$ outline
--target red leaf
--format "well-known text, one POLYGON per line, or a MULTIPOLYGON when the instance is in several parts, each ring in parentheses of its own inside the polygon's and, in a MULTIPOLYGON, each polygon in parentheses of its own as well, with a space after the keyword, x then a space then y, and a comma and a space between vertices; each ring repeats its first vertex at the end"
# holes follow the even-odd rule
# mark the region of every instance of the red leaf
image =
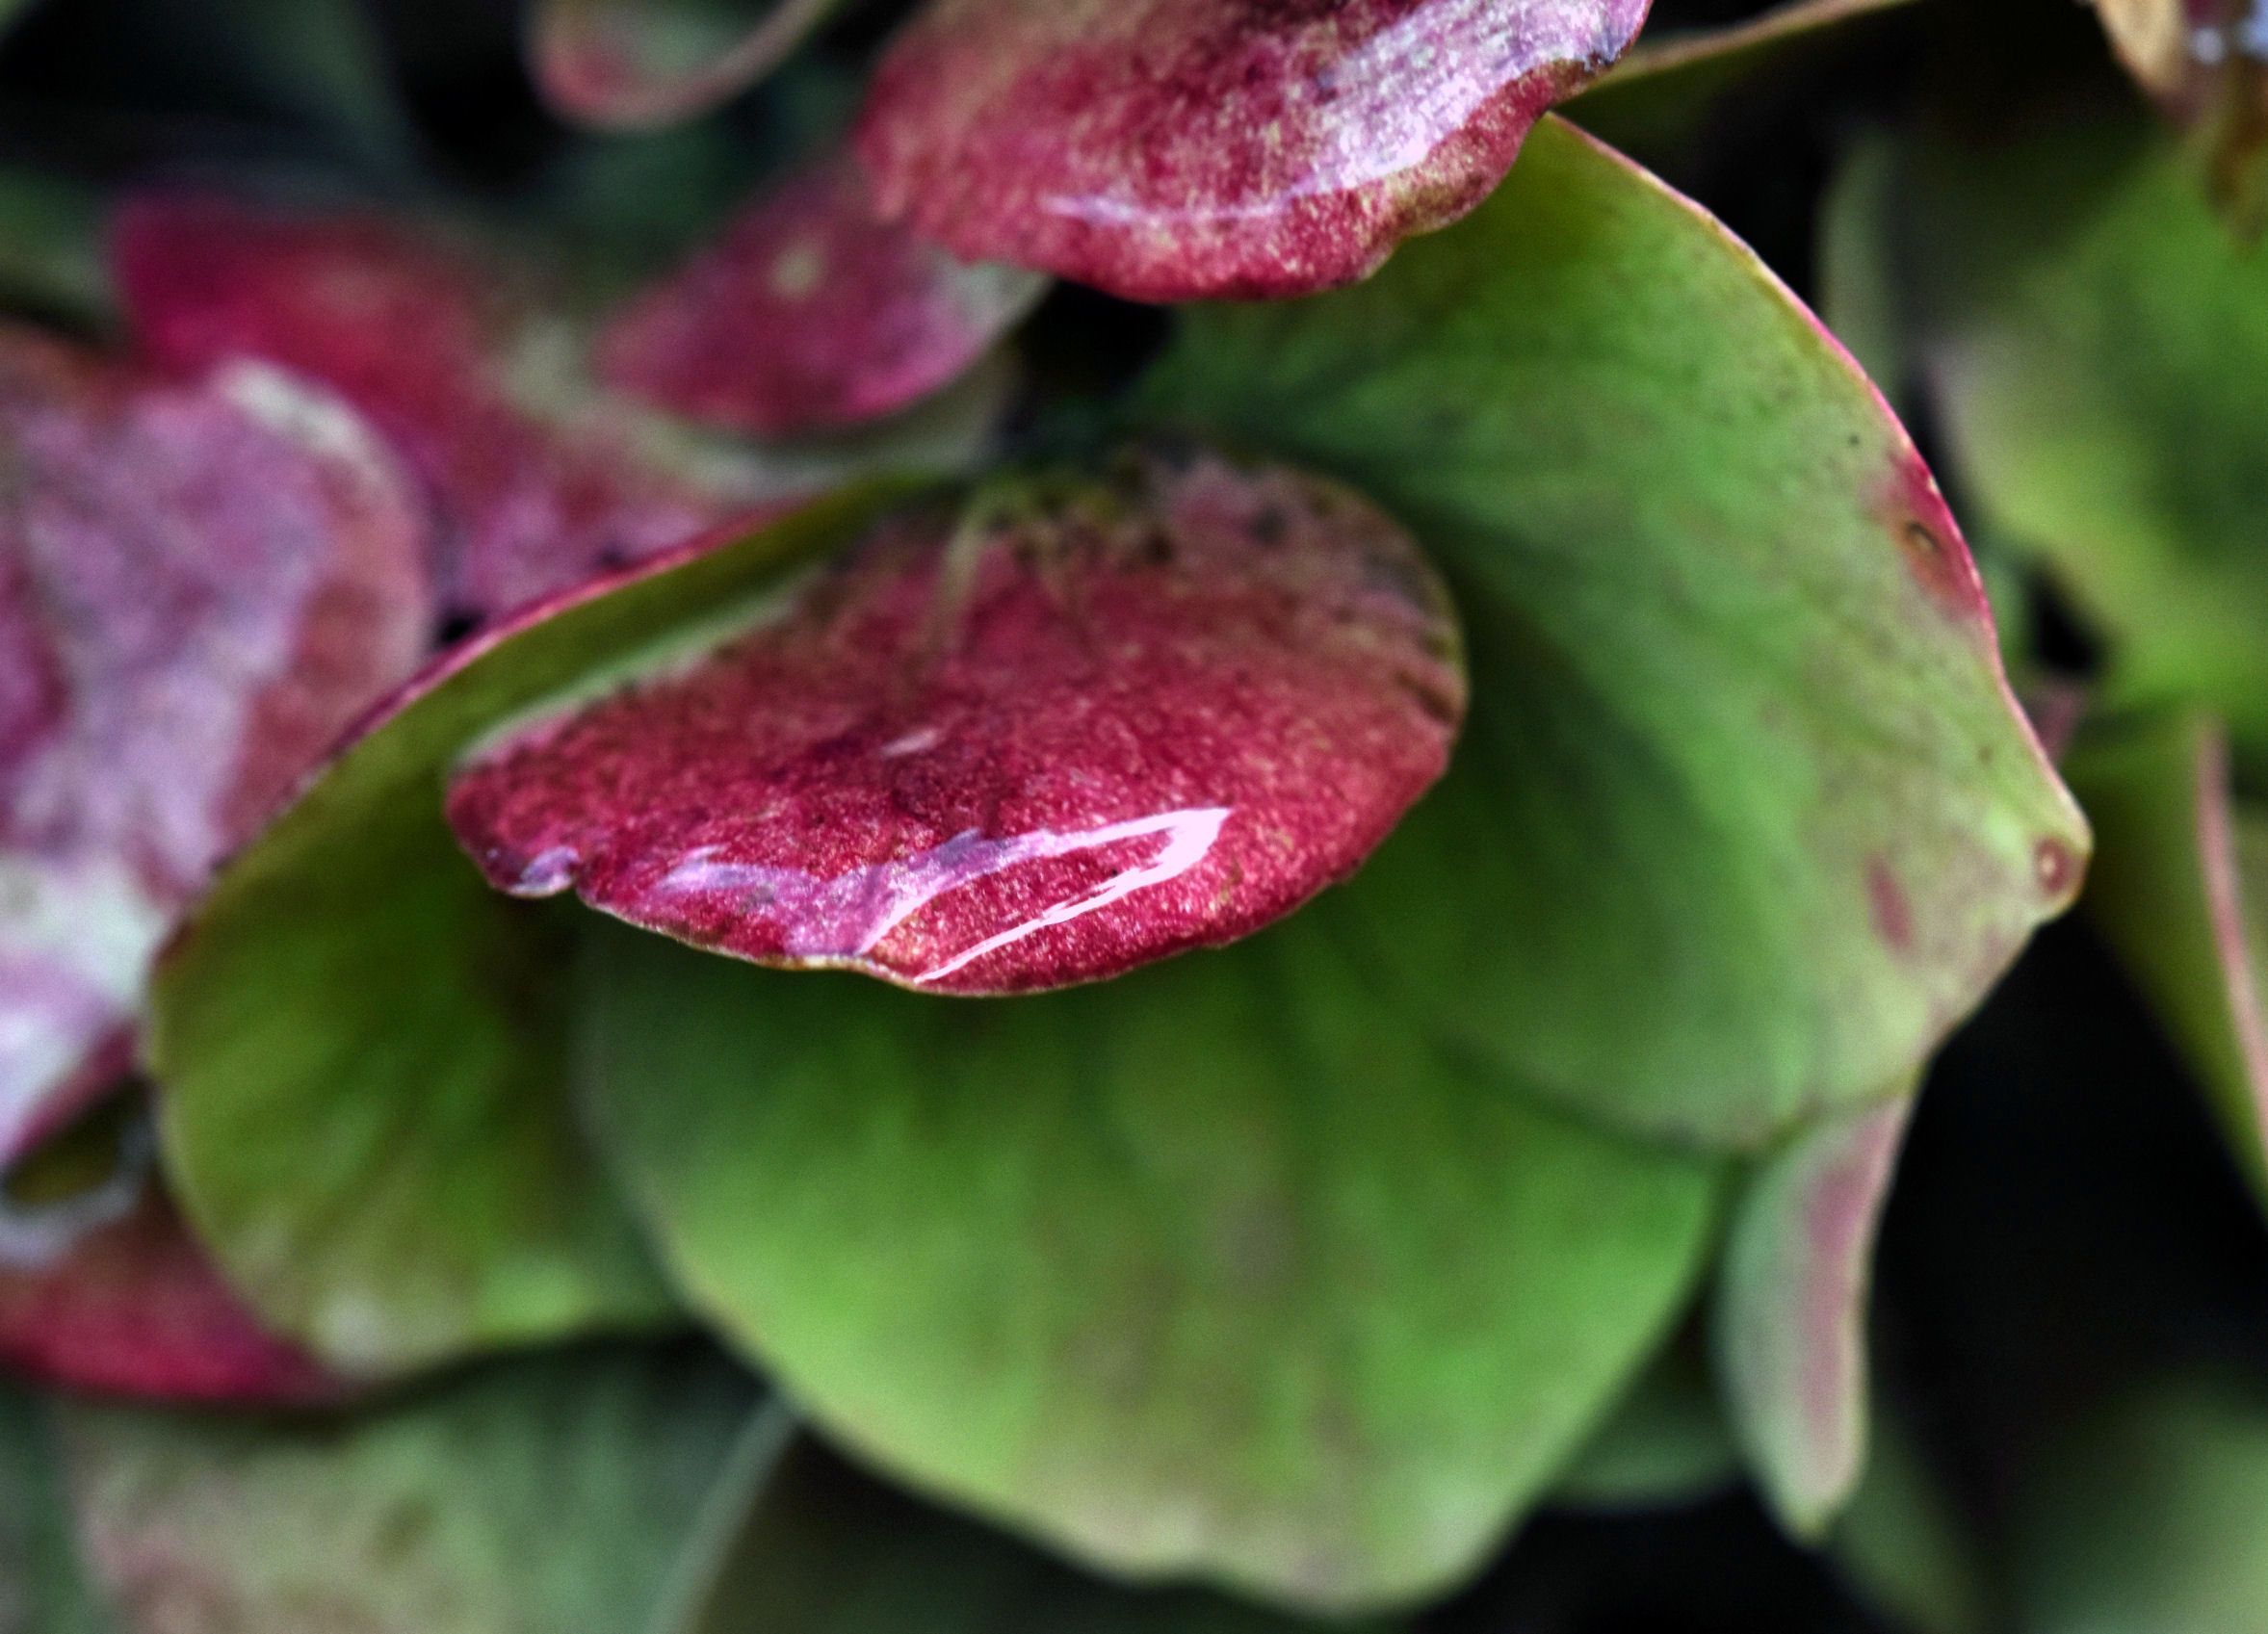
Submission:
POLYGON ((933 0, 895 41, 878 69, 857 137, 883 203, 966 259, 1013 261, 1143 300, 1287 296, 1344 284, 1370 272, 1404 236, 1447 223, 1473 207, 1508 170, 1532 121, 1618 58, 1639 29, 1647 0, 933 0))
POLYGON ((10 503, 0 512, 0 1165, 117 1076, 150 952, 221 855, 246 837, 338 731, 420 658, 432 621, 421 524, 392 466, 341 406, 261 366, 238 366, 198 384, 158 384, 23 332, 0 332, 0 439, 10 503))
POLYGON ((680 543, 746 506, 748 495, 716 489, 645 455, 635 428, 589 398, 535 404, 534 390, 515 391, 511 374, 549 340, 574 343, 524 277, 412 225, 372 216, 291 214, 206 196, 149 196, 128 205, 114 230, 116 272, 142 345, 164 364, 196 368, 232 357, 265 357, 326 383, 372 418, 423 480, 438 522, 436 577, 450 607, 484 617, 572 584, 601 568, 680 543))
POLYGON ((1244 936, 1351 872, 1445 765, 1466 696, 1447 596, 1401 530, 1345 489, 1280 470, 1244 473, 1210 457, 1177 468, 1145 457, 1115 486, 1026 495, 992 527, 927 512, 884 525, 845 562, 776 596, 704 656, 665 660, 606 700, 570 706, 475 752, 449 793, 451 824, 495 885, 525 896, 576 889, 592 906, 699 945, 767 964, 843 967, 940 993, 1014 993, 1104 977, 1166 954, 1244 936))
POLYGON ((134 1124, 120 1172, 91 1193, 51 1211, 53 1238, 16 1218, 0 1224, 0 1367, 62 1388, 185 1401, 309 1402, 338 1398, 348 1388, 301 1352, 262 1331, 188 1232, 150 1169, 146 1124, 134 1124))
POLYGON ((599 340, 600 372, 609 384, 696 421, 763 437, 850 427, 904 408, 958 377, 1026 313, 1045 289, 1044 278, 1016 269, 960 263, 877 215, 860 169, 845 158, 802 172, 741 216, 719 243, 616 318, 599 340))

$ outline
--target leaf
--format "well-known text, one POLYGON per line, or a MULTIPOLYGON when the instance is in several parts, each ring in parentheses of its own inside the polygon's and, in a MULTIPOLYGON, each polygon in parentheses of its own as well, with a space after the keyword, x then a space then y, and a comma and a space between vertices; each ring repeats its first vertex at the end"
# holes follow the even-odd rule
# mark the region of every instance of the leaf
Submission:
POLYGON ((1011 490, 960 519, 937 506, 884 524, 838 565, 705 635, 703 648, 657 650, 642 668, 613 671, 482 743, 451 783, 449 821, 493 886, 528 897, 565 892, 633 923, 758 963, 848 969, 935 993, 1007 994, 1103 978, 1163 955, 1245 936, 1352 871, 1445 766, 1465 698, 1453 611, 1407 535, 1353 494, 1281 469, 1239 470, 1211 456, 1137 456, 1107 481, 1062 477, 1060 493, 1011 490))
POLYGON ((707 112, 769 72, 832 11, 838 0, 534 0, 528 52, 537 86, 554 110, 570 118, 608 128, 634 129, 668 124, 707 112))
POLYGON ((327 741, 421 656, 431 619, 421 522, 389 463, 340 405, 264 367, 235 366, 196 380, 163 383, 17 328, 0 332, 0 455, 11 502, 0 512, 0 1168, 112 1084, 124 1069, 147 964, 176 915, 224 851, 245 837, 327 741))
POLYGON ((1445 1037, 1564 1105, 1678 1140, 1754 1147, 1823 1111, 1865 1105, 1976 1003, 2038 921, 2069 903, 2088 846, 2086 830, 2008 695, 1975 570, 1929 475, 1872 388, 1782 285, 1710 218, 1563 124, 1546 120, 1505 188, 1457 229, 1413 245, 1364 287, 1310 301, 1193 312, 1145 390, 1150 414, 1273 451, 1350 481, 1409 527, 1447 575, 1467 627, 1473 704, 1455 767, 1366 869, 1364 903, 1424 902, 1428 912, 1369 932, 1374 973, 1445 1037))
POLYGON ((135 1105, 102 1117, 46 1146, 0 1185, 0 1362, 14 1375, 71 1389, 186 1400, 303 1402, 336 1398, 346 1388, 298 1350, 268 1336, 230 1290, 185 1229, 151 1167, 151 1136, 144 1109, 135 1105))
MULTIPOLYGON (((998 1533, 915 1501, 867 1477, 806 1438, 788 1448, 730 1548, 725 1569, 684 1634, 1292 1634, 1306 1624, 1206 1595, 1124 1589, 1080 1573, 998 1533)), ((1332 1624, 1349 1634, 1387 1634, 1389 1624, 1332 1624)))
POLYGON ((2108 39, 2136 81, 2175 121, 2196 132, 2207 156, 2217 192, 2250 230, 2256 230, 2263 206, 2262 148, 2268 145, 2268 30, 2251 0, 2095 0, 2108 39))
POLYGON ((1026 314, 1046 289, 1046 279, 1010 267, 962 264, 876 215, 863 174, 845 157, 806 169, 740 215, 716 244, 611 320, 598 338, 598 370, 610 386, 695 422, 764 438, 854 426, 907 407, 959 377, 1026 314))
POLYGON ((1653 32, 1577 98, 1568 112, 1585 130, 1650 162, 1675 167, 1720 115, 1732 107, 1748 105, 1788 82, 1792 68, 1833 51, 1848 51, 1876 37, 1870 25, 1887 13, 1897 13, 1913 0, 1786 0, 1783 4, 1737 22, 1667 33, 1653 32))
POLYGON ((883 206, 967 261, 1011 261, 1141 300, 1295 295, 1354 281, 1375 270, 1401 238, 1453 221, 1501 180, 1534 118, 1621 55, 1643 20, 1646 0, 1367 0, 1322 8, 1239 0, 931 0, 898 36, 879 64, 856 138, 883 206))
POLYGON ((1550 1495, 1552 1507, 1617 1513, 1674 1507, 1700 1500, 1738 1482, 1739 1458, 1699 1346, 1681 1341, 1665 1346, 1624 1394, 1613 1414, 1561 1473, 1550 1495))
POLYGON ((2260 1548, 2259 1518, 2268 1512, 2268 1411, 2254 1378, 2203 1376, 2170 1378, 2138 1391, 2076 1433, 2067 1435, 2027 1496, 2017 1546, 2024 1628, 2045 1634, 2250 1634, 2268 1614, 2268 1553, 2260 1548))
POLYGON ((1987 1567, 1978 1529, 1957 1509, 1905 1427, 1893 1414, 1873 1427, 1864 1473, 1823 1544, 1837 1571, 1882 1621, 1904 1634, 1992 1634, 2008 1621, 1996 1603, 2001 1586, 1987 1567))
POLYGON ((64 1478, 53 1439, 53 1403, 30 1397, 0 1382, 0 1634, 121 1634, 87 1576, 72 1537, 64 1478))
POLYGON ((597 573, 683 544, 731 517, 814 491, 833 475, 689 439, 683 430, 597 392, 584 376, 584 336, 530 270, 453 241, 436 227, 367 213, 293 213, 199 195, 144 195, 126 206, 114 232, 116 272, 140 343, 172 367, 245 356, 263 357, 324 381, 370 416, 421 478, 441 527, 436 577, 453 610, 482 619, 572 587, 597 573))
POLYGON ((2098 725, 2082 735, 2068 761, 2070 773, 2102 837, 2101 861, 2084 903, 2196 1074, 2248 1183, 2268 1204, 2268 1003, 2259 950, 2268 947, 2268 818, 2232 805, 2226 737, 2208 717, 2182 713, 2098 725))
POLYGON ((268 1322, 343 1370, 363 1375, 408 1370, 473 1351, 660 1320, 669 1302, 565 1106, 568 928, 559 918, 493 895, 459 853, 440 814, 445 771, 470 739, 579 677, 771 589, 791 568, 855 534, 872 515, 872 502, 825 506, 706 554, 596 584, 461 647, 423 674, 225 870, 157 973, 147 1056, 166 1091, 159 1111, 169 1173, 184 1210, 229 1277, 268 1322))
POLYGON ((624 929, 593 932, 586 1069, 601 1128, 686 1295, 834 1436, 898 1477, 1035 1536, 1105 1570, 1136 1578, 1194 1575, 1299 1606, 1343 1613, 1436 1593, 1473 1569, 1603 1415, 1693 1285, 1710 1232, 1713 1171, 1706 1162, 1589 1131, 1434 1048, 1370 979, 1342 905, 1371 894, 1369 873, 1236 948, 1163 962, 1104 985, 999 1003, 952 1003, 845 976, 755 971, 624 929))
POLYGON ((1975 150, 1942 143, 1911 159, 1903 231, 1925 224, 1931 250, 1912 266, 1925 329, 1921 354, 1957 468, 1989 522, 2042 563, 2108 643, 2106 685, 2113 702, 2202 705, 2225 716, 2240 746, 2268 744, 2268 649, 2257 636, 2268 612, 2268 554, 2260 551, 2257 519, 2268 507, 2268 473, 2251 428, 2268 418, 2268 256, 2240 248, 2214 219, 2169 147, 2116 125, 2062 129, 2026 144, 1975 150))
POLYGON ((1763 1160, 1734 1208, 1722 1260, 1713 1325, 1715 1356, 1736 1439, 1782 1525, 1799 1539, 1818 1539, 1859 1484, 1865 1463, 1867 1428, 1866 1301, 1876 1230, 1911 1108, 1911 1091, 1878 1107, 1825 1120, 1763 1160))
POLYGON ((357 1634, 638 1634, 674 1571, 692 1521, 728 1467, 737 1434, 758 1408, 755 1385, 706 1351, 613 1351, 551 1357, 489 1367, 363 1415, 280 1419, 220 1419, 124 1408, 68 1407, 60 1415, 81 1550, 129 1634, 297 1634, 352 1629, 357 1634))

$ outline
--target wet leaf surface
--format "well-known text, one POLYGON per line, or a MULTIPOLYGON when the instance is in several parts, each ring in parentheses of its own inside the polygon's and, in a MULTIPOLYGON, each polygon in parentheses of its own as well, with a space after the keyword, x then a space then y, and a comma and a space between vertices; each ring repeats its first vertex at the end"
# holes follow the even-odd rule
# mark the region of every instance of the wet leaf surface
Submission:
POLYGON ((158 973, 149 1043, 169 1175, 199 1235, 264 1319, 335 1365, 364 1375, 412 1370, 474 1351, 666 1320, 670 1305, 565 1103, 573 928, 557 915, 495 895, 459 851, 441 815, 446 772, 469 740, 583 676, 776 587, 783 576, 856 533, 873 513, 872 506, 825 508, 651 577, 603 582, 465 645, 425 673, 222 875, 158 973))
POLYGON ((1350 873, 1447 764, 1465 697, 1454 618, 1445 594, 1404 533, 1354 494, 1280 469, 1239 470, 1212 456, 1140 455, 1111 480, 975 500, 963 516, 937 506, 886 526, 841 564, 753 611, 710 653, 659 650, 647 672, 610 675, 613 695, 545 712, 480 749, 450 788, 451 825, 495 886, 523 895, 577 895, 631 922, 764 964, 846 967, 936 993, 1013 993, 1108 976, 1162 955, 1244 936, 1350 873))
POLYGON ((1027 313, 1046 289, 1045 277, 1010 267, 961 264, 899 224, 882 221, 856 164, 838 157, 799 173, 740 215, 716 244, 608 323, 598 341, 599 371, 610 385, 692 421, 764 438, 843 428, 899 411, 957 379, 1027 313))
POLYGON ((1499 195, 1455 229, 1411 245, 1366 286, 1307 301, 1193 313, 1146 390, 1150 411, 1346 479, 1407 525, 1448 578, 1467 629, 1473 702, 1452 770, 1366 868, 1364 903, 1427 903, 1423 917, 1381 917, 1364 940, 1377 979, 1450 1039, 1530 1089, 1620 1125, 1690 1142, 1756 1145, 1824 1108, 1864 1104, 1922 1057, 1981 997, 2037 923, 2072 900, 2089 841, 2007 690, 1981 589, 1957 528, 1907 437, 1860 373, 1777 281, 1715 222, 1617 157, 1551 119, 1499 195))
POLYGON ((1370 272, 1404 236, 1449 222, 1475 205, 1505 173, 1533 119, 1621 55, 1643 20, 1646 0, 1367 0, 1329 6, 1241 0, 932 0, 900 33, 878 66, 857 139, 883 205, 961 256, 1037 268, 1139 300, 1290 296, 1343 284, 1370 272))
POLYGON ((599 1125, 687 1297, 857 1456, 1112 1572, 1197 1576, 1308 1608, 1343 1612, 1434 1594, 1473 1571, 1607 1412, 1692 1288, 1712 1232, 1712 1165, 1591 1130, 1434 1047, 1419 1019, 1389 1002, 1346 931, 1369 872, 1283 923, 1228 949, 1163 962, 1106 984, 999 1003, 948 1002, 839 974, 755 971, 624 928, 594 931, 587 1069, 599 1125))
POLYGON ((1762 1161, 1734 1208, 1714 1308, 1714 1349, 1734 1432, 1766 1498, 1785 1526, 1798 1538, 1819 1538, 1853 1492, 1864 1469, 1867 1437, 1866 1317, 1875 1235, 1911 1109, 1910 1091, 1877 1108, 1824 1120, 1762 1161))
POLYGON ((112 1083, 126 1064, 147 963, 177 914, 225 849, 243 840, 337 732, 420 658, 431 618, 421 518, 386 456, 339 404, 263 366, 233 366, 197 380, 162 384, 20 330, 0 336, 0 458, 8 494, 0 509, 0 1166, 112 1083))
POLYGON ((707 112, 774 68, 833 8, 838 0, 534 0, 528 51, 538 87, 556 111, 572 118, 610 128, 639 128, 665 124, 707 112))

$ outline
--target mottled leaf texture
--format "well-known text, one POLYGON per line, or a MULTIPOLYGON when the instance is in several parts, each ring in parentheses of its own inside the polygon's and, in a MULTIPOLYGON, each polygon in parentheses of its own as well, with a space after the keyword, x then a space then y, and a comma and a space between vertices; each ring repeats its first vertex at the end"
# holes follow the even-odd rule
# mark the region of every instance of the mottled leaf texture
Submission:
POLYGON ((843 428, 899 411, 962 376, 1045 293, 1045 277, 1013 267, 961 264, 899 223, 882 220, 859 167, 838 156, 793 176, 729 224, 720 240, 615 317, 598 337, 598 367, 608 384, 696 423, 764 437, 843 428))
MULTIPOLYGON (((921 1503, 860 1472, 806 1438, 789 1446, 730 1543, 723 1567, 696 1612, 666 1634, 1290 1634, 1314 1626, 1200 1593, 1134 1590, 1099 1581, 990 1529, 921 1503)), ((1392 1634, 1398 1624, 1367 1621, 1332 1625, 1352 1634, 1392 1634)))
POLYGON ((1378 990, 1342 900, 1365 895, 1369 874, 1233 948, 1160 963, 1109 983, 997 1003, 948 1002, 844 975, 758 971, 623 928, 594 931, 587 1068, 601 1128, 687 1296, 844 1443, 889 1471, 1118 1574, 1202 1577, 1312 1608, 1345 1611, 1436 1593, 1473 1569, 1601 1419, 1691 1289, 1711 1232, 1712 1170, 1705 1161, 1591 1131, 1442 1050, 1378 990))
POLYGON ((325 383, 368 415, 422 480, 435 521, 434 574, 451 611, 487 616, 575 584, 600 569, 679 545, 766 495, 756 475, 728 460, 700 460, 576 377, 582 342, 523 271, 450 239, 436 224, 366 213, 292 211, 197 195, 150 195, 128 203, 114 228, 114 266, 137 340, 163 364, 194 368, 244 357, 270 360, 325 383))
POLYGON ((184 1228, 151 1167, 152 1136, 142 1107, 111 1109, 46 1145, 0 1186, 0 1370, 76 1390, 194 1401, 308 1402, 336 1397, 345 1388, 295 1348, 264 1333, 184 1228))
POLYGON ((566 891, 634 923, 764 964, 844 967, 938 993, 1016 993, 1105 977, 1163 955, 1244 936, 1350 873, 1446 765, 1465 696, 1447 597, 1400 529, 1349 491, 1274 468, 1241 470, 1210 455, 1134 455, 1115 479, 921 510, 888 524, 838 565, 754 610, 711 652, 657 651, 645 671, 609 675, 610 694, 542 711, 482 747, 452 783, 448 817, 466 848, 498 889, 534 897, 566 891))
POLYGON ((1152 413, 1263 447, 1353 482, 1407 525, 1448 576, 1467 629, 1472 714, 1450 773, 1366 869, 1363 904, 1427 903, 1427 911, 1365 932, 1374 975, 1462 1048, 1567 1105, 1681 1140, 1756 1145, 1823 1109, 1867 1104, 1967 1014, 2038 922, 2074 895, 2089 840, 2007 690, 1980 584, 1953 521, 1906 435, 1846 356, 1758 261, 1701 211, 1562 123, 1546 120, 1503 190, 1458 228, 1414 244, 1362 288, 1306 301, 1196 312, 1146 388, 1152 413))
POLYGON ((2099 723, 2082 735, 2068 762, 2070 776, 2102 836, 2101 860, 2084 902, 2194 1071, 2250 1183, 2268 1203, 2268 996, 2263 979, 2268 944, 2268 818, 2232 801, 2226 737, 2211 720, 2197 714, 2171 713, 2153 718, 2099 723))
POLYGON ((856 140, 885 206, 966 259, 1010 261, 1144 300, 1290 296, 1350 282, 1374 270, 1399 240, 1464 215, 1502 178, 1533 120, 1622 54, 1645 17, 1646 0, 1362 0, 1328 6, 1252 0, 932 0, 901 30, 878 65, 856 140))
POLYGON ((529 55, 538 87, 554 109, 571 118, 607 128, 633 129, 664 125, 706 112, 759 79, 779 64, 832 9, 838 0, 532 0, 529 55))
POLYGON ((595 584, 460 647, 398 697, 376 728, 341 753, 290 810, 232 862, 160 968, 147 1051, 162 1083, 161 1127, 178 1200, 230 1278, 271 1324, 347 1371, 368 1374, 415 1368, 471 1351, 658 1319, 668 1303, 564 1104, 570 932, 557 915, 496 895, 459 852, 441 815, 445 772, 470 739, 580 677, 775 589, 785 572, 855 535, 872 515, 871 503, 820 509, 715 552, 595 584))
POLYGON ((491 1366, 360 1414, 265 1420, 76 1406, 58 1414, 80 1557, 126 1634, 643 1634, 668 1587, 714 1487, 727 1471, 739 1430, 757 1408, 756 1387, 709 1352, 620 1351, 569 1354, 491 1366))
POLYGON ((2170 143, 2115 124, 2059 129, 2020 146, 1974 149, 1941 143, 1910 164, 1894 242, 1928 244, 1905 268, 1921 305, 1920 364, 1938 398, 1951 457, 1997 535, 2040 559, 2108 645, 2105 685, 2113 700, 2202 704, 2222 715, 2241 745, 2268 745, 2268 553, 2260 549, 2259 518, 2268 512, 2268 472, 2252 428, 2268 421, 2268 256, 2242 247, 2216 220, 2170 143))
POLYGON ((1716 1361, 1736 1439, 1780 1521, 1798 1538, 1817 1539, 1850 1496, 1864 1468, 1867 1432, 1866 1306, 1875 1233, 1911 1108, 1910 1092, 1874 1109, 1824 1119, 1761 1162, 1733 1211, 1713 1313, 1716 1361))
POLYGON ((342 406, 265 366, 230 366, 196 381, 161 383, 21 330, 0 333, 0 1167, 114 1081, 126 1064, 148 960, 184 902, 350 718, 418 661, 430 623, 422 523, 395 469, 342 406))

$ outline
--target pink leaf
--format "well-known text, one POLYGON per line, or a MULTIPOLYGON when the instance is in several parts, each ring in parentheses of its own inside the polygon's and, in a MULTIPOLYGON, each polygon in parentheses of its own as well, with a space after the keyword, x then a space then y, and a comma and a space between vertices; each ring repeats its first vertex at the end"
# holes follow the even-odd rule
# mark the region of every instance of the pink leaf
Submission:
POLYGON ((896 40, 879 66, 857 137, 883 203, 965 259, 1013 261, 1143 300, 1290 296, 1347 283, 1372 272, 1402 237, 1447 223, 1473 208, 1508 170, 1533 120, 1621 56, 1643 21, 1647 0, 933 0, 896 40))
POLYGON ((761 437, 852 427, 904 408, 957 378, 1027 312, 1047 286, 1038 274, 995 265, 965 265, 878 216, 859 168, 842 158, 803 172, 741 216, 720 242, 613 321, 600 339, 600 372, 610 385, 699 422, 761 437))
POLYGON ((659 657, 611 697, 568 704, 476 750, 450 791, 450 822, 495 885, 530 896, 575 888, 591 905, 699 945, 769 964, 843 967, 939 993, 1020 992, 1108 976, 1153 958, 1246 935, 1353 870, 1443 768, 1466 701, 1456 629, 1444 592, 1403 532, 1347 490, 1282 470, 1242 471, 1209 456, 1177 466, 1145 455, 1115 483, 1026 492, 961 522, 932 509, 883 525, 844 563, 777 593, 704 652, 659 657))
POLYGON ((348 720, 421 658, 431 621, 421 522, 392 466, 342 406, 262 366, 237 366, 196 384, 159 384, 24 332, 0 331, 0 434, 10 502, 0 512, 0 1165, 117 1076, 151 952, 217 860, 252 830, 348 720))

